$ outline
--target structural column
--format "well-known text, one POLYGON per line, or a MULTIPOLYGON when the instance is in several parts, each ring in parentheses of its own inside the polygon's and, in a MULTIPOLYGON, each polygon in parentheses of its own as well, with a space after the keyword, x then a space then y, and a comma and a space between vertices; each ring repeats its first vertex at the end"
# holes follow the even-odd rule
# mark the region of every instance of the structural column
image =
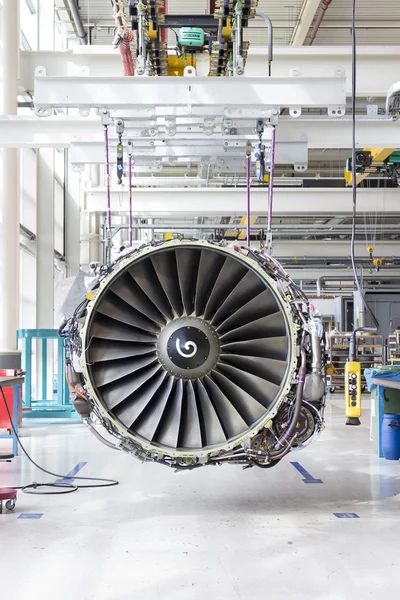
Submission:
POLYGON ((65 220, 64 224, 65 232, 65 246, 64 250, 66 262, 66 277, 72 277, 78 274, 80 267, 80 172, 74 170, 69 161, 68 151, 66 148, 64 165, 65 171, 65 220))
POLYGON ((37 283, 37 292, 36 315, 37 328, 46 329, 54 327, 54 148, 49 148, 38 149, 37 162, 37 283))
MULTIPOLYGON (((19 189, 19 151, 15 149, 9 149, 1 148, 0 153, 0 368, 17 368, 20 364, 20 356, 17 351, 16 332, 19 326, 19 306, 20 302, 19 293, 19 212, 20 198, 19 189)), ((0 115, 17 115, 17 104, 20 31, 19 24, 19 1, 0 0, 0 115)))
MULTIPOLYGON (((54 329, 54 209, 55 180, 54 175, 54 148, 44 148, 37 151, 37 220, 36 231, 37 235, 36 254, 36 287, 37 291, 36 302, 36 329, 54 329)), ((37 376, 37 399, 50 400, 53 394, 53 376, 47 377, 47 382, 44 381, 43 370, 43 363, 47 364, 47 374, 53 374, 53 356, 52 347, 44 342, 42 347, 36 347, 37 357, 37 364, 36 368, 37 376)))

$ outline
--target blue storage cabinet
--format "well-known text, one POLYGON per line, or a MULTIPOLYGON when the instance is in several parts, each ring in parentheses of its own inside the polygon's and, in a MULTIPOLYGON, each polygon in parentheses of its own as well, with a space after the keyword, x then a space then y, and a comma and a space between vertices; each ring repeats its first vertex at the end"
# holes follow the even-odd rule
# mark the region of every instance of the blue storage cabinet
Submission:
POLYGON ((23 393, 23 406, 32 410, 24 414, 24 418, 66 418, 77 417, 77 413, 70 401, 68 387, 65 376, 65 355, 64 340, 59 337, 57 329, 22 329, 17 332, 19 344, 22 354, 22 368, 26 372, 23 393), (56 393, 54 397, 47 399, 47 384, 49 375, 53 378, 53 373, 49 373, 47 357, 48 353, 48 342, 52 340, 57 340, 57 375, 55 380, 56 386, 56 393), (42 387, 41 398, 33 398, 33 379, 32 352, 34 339, 36 340, 37 348, 41 347, 41 363, 38 371, 41 375, 42 387))

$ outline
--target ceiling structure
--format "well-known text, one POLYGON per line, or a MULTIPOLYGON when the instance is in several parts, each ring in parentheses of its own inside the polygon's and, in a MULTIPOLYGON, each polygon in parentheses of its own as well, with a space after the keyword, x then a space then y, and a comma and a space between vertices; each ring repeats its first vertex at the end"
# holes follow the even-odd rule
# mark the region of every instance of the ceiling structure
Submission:
MULTIPOLYGON (((268 15, 272 21, 274 28, 274 44, 284 46, 310 44, 311 32, 321 5, 321 0, 259 0, 258 10, 268 15)), ((398 44, 400 20, 400 3, 396 0, 364 0, 357 5, 357 44, 362 45, 385 45, 398 44)), ((347 0, 332 0, 321 24, 313 44, 321 46, 351 45, 351 3, 347 0)), ((83 22, 93 45, 111 45, 114 35, 114 23, 112 15, 111 0, 78 0, 83 22)), ((168 12, 172 14, 205 14, 209 12, 210 0, 168 0, 168 12)), ((254 46, 267 46, 265 23, 260 19, 255 19, 247 30, 245 38, 254 46)), ((171 31, 170 44, 174 44, 174 36, 171 31)))
MULTIPOLYGON (((332 204, 322 217, 305 216, 302 211, 297 216, 294 205, 289 214, 275 218, 273 224, 278 254, 277 255, 287 266, 303 268, 302 266, 348 268, 350 261, 351 220, 347 214, 337 214, 336 206, 332 204), (326 251, 325 258, 320 257, 321 241, 326 251), (279 252, 285 247, 285 253, 278 256, 279 252)), ((312 35, 322 3, 321 0, 259 0, 258 10, 271 18, 274 27, 274 46, 282 47, 282 52, 286 52, 285 46, 351 46, 351 4, 349 0, 332 0, 315 35, 312 35)), ((369 259, 366 249, 371 241, 377 246, 377 253, 384 258, 386 268, 399 268, 395 244, 398 244, 400 230, 397 217, 386 210, 386 189, 376 190, 374 205, 368 213, 361 214, 357 222, 357 235, 356 235, 358 262, 368 269, 369 259), (378 219, 379 208, 387 213, 385 219, 378 219), (389 246, 383 248, 384 240, 390 240, 389 246)), ((299 176, 291 165, 277 165, 276 178, 280 180, 277 187, 295 186, 297 178, 304 187, 322 187, 329 184, 331 187, 344 186, 343 169, 351 153, 348 146, 309 148, 308 169, 299 176)), ((363 0, 357 7, 357 42, 359 46, 398 44, 398 28, 400 24, 400 4, 398 0, 363 0), (381 16, 386 15, 386 21, 381 16)), ((228 238, 240 232, 241 216, 186 216, 177 213, 175 218, 152 219, 153 233, 158 238, 164 237, 167 226, 172 231, 178 227, 187 238, 217 236, 228 238)), ((92 46, 111 46, 116 32, 112 12, 112 0, 79 0, 80 14, 92 46)), ((208 14, 211 0, 168 0, 168 11, 170 14, 208 14)), ((244 32, 253 49, 267 46, 267 31, 263 20, 255 18, 244 32)), ((193 180, 199 176, 196 165, 187 164, 180 168, 165 166, 161 173, 152 175, 153 180, 160 179, 173 181, 174 178, 186 177, 193 180)), ((218 181, 207 182, 207 185, 235 188, 244 186, 243 176, 223 172, 214 174, 218 181)), ((259 240, 259 233, 265 227, 265 215, 254 220, 253 239, 259 240)), ((321 110, 305 110, 303 116, 309 118, 321 117, 321 110)), ((367 99, 360 100, 357 113, 367 115, 367 99)), ((382 116, 383 98, 373 98, 382 116)), ((175 45, 175 35, 170 31, 169 45, 172 51, 175 45)), ((143 172, 143 183, 149 180, 149 175, 143 172)), ((371 177, 365 185, 373 187, 374 183, 371 177)), ((289 118, 287 112, 283 112, 281 119, 289 118)), ((143 227, 149 227, 148 219, 144 220, 143 227)), ((152 183, 146 183, 146 187, 152 187, 152 183)), ((349 109, 346 119, 351 118, 349 109)), ((158 184, 171 186, 170 183, 158 184)), ((57 0, 60 5, 64 0, 57 0)))
MULTIPOLYGON (((322 46, 351 45, 351 3, 347 0, 332 0, 327 9, 317 32, 312 33, 322 6, 322 0, 259 0, 258 9, 270 17, 274 27, 274 46, 280 47, 309 45, 322 46)), ((384 0, 378 3, 374 0, 364 0, 357 5, 357 44, 362 45, 387 45, 398 41, 398 26, 400 22, 400 3, 396 0, 384 0), (391 15, 391 20, 382 20, 381 15, 391 15)), ((95 46, 112 46, 115 30, 111 0, 79 0, 78 4, 83 23, 88 34, 89 43, 95 46)), ((317 151, 310 150, 308 168, 303 177, 317 178, 321 177, 342 180, 346 161, 349 157, 349 150, 334 150, 329 147, 317 151)), ((207 14, 214 4, 214 0, 167 0, 169 14, 207 14)), ((267 33, 264 21, 259 18, 251 20, 244 33, 252 48, 267 46, 267 33)), ((278 165, 276 174, 281 177, 296 177, 296 172, 292 165, 278 165)), ((169 30, 169 45, 172 51, 176 42, 174 32, 169 30)), ((359 114, 367 114, 367 108, 365 103, 359 110, 359 114)), ((185 174, 187 168, 182 171, 175 170, 176 177, 185 174)), ((383 98, 374 100, 381 108, 383 98)), ((312 117, 314 111, 308 111, 312 117)))

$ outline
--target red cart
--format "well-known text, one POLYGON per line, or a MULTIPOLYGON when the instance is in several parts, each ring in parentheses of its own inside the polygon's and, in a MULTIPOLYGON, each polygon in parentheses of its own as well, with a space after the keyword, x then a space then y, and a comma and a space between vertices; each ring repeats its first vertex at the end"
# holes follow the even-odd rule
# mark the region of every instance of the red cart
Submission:
POLYGON ((16 505, 17 491, 10 488, 0 488, 0 514, 2 513, 3 503, 5 500, 5 508, 9 511, 13 511, 16 505))

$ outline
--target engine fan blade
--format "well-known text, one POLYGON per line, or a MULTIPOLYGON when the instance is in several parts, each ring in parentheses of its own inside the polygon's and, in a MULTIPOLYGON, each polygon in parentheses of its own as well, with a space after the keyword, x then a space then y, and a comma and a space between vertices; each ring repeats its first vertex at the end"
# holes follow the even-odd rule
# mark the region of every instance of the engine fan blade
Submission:
POLYGON ((284 335, 279 337, 274 337, 227 343, 223 343, 221 347, 222 353, 243 355, 244 356, 252 356, 270 358, 286 361, 288 356, 288 339, 284 335))
POLYGON ((176 255, 173 249, 166 252, 155 253, 151 258, 153 266, 165 294, 170 301, 173 309, 177 316, 181 316, 183 313, 183 308, 182 299, 180 293, 179 282, 176 259, 176 255))
POLYGON ((118 418, 127 428, 131 429, 137 419, 152 400, 155 394, 160 387, 167 375, 166 371, 159 371, 149 380, 144 384, 127 399, 122 403, 121 403, 114 409, 114 413, 118 418))
POLYGON ((225 256, 219 253, 206 250, 202 250, 201 253, 200 261, 196 286, 195 309, 195 314, 201 317, 204 313, 207 301, 214 286, 218 276, 225 262, 225 256))
POLYGON ((277 312, 279 308, 276 300, 269 289, 264 289, 261 293, 251 299, 244 305, 224 320, 217 328, 217 330, 220 335, 228 331, 239 327, 255 320, 277 312))
POLYGON ((118 296, 128 304, 146 316, 151 320, 160 325, 165 325, 165 318, 136 282, 128 273, 124 273, 117 278, 113 283, 110 288, 111 291, 118 296))
POLYGON ((127 399, 137 390, 148 381, 152 379, 161 369, 159 364, 156 363, 123 379, 105 386, 101 391, 102 398, 106 406, 111 410, 112 410, 127 399))
POLYGON ((221 372, 215 371, 211 374, 214 381, 234 406, 248 426, 252 425, 260 419, 265 413, 265 407, 254 398, 238 386, 221 372))
POLYGON ((130 268, 128 272, 146 295, 162 314, 169 319, 173 319, 173 312, 170 304, 157 277, 152 263, 150 259, 143 259, 145 260, 139 261, 130 268))
POLYGON ((206 376, 203 381, 209 397, 210 398, 217 413, 227 439, 234 437, 246 431, 247 427, 246 423, 240 414, 216 383, 208 376, 206 376))
POLYGON ((176 257, 179 281, 183 304, 186 315, 191 315, 194 311, 194 304, 196 287, 196 283, 200 257, 201 253, 198 249, 184 248, 176 248, 176 257))
POLYGON ((127 341, 144 343, 147 342, 156 342, 156 336, 152 334, 148 334, 138 329, 122 324, 115 320, 97 313, 94 318, 91 330, 91 337, 119 341, 127 341))
POLYGON ((157 359, 157 355, 145 356, 118 360, 106 365, 102 363, 93 366, 92 370, 94 381, 97 387, 100 387, 123 378, 155 362, 157 359))
POLYGON ((218 367, 218 371, 222 372, 229 379, 255 399, 267 409, 274 401, 279 391, 279 386, 255 375, 241 371, 237 367, 219 362, 218 367))
POLYGON ((119 359, 148 354, 155 353, 155 345, 151 345, 132 343, 121 341, 118 342, 96 338, 91 343, 89 349, 89 362, 90 364, 109 361, 115 361, 119 359))
POLYGON ((265 290, 265 283, 252 271, 248 271, 243 278, 237 284, 217 311, 212 320, 213 325, 217 326, 228 317, 236 312, 241 307, 264 290, 265 290))
POLYGON ((218 444, 223 442, 227 439, 217 413, 204 385, 199 379, 195 383, 196 396, 198 401, 198 407, 200 418, 202 437, 205 445, 209 446, 218 444))
POLYGON ((202 447, 202 442, 200 424, 195 395, 191 381, 184 381, 184 392, 182 408, 181 424, 179 434, 178 443, 179 447, 188 448, 198 448, 202 447))
POLYGON ((281 336, 286 334, 286 326, 284 318, 281 312, 277 312, 262 318, 253 321, 247 324, 225 333, 220 338, 222 343, 243 341, 262 338, 281 336))
POLYGON ((222 361, 236 367, 242 371, 256 375, 256 376, 269 381, 278 385, 280 384, 286 372, 287 364, 285 361, 281 361, 269 358, 240 356, 227 354, 222 354, 220 358, 222 361))
POLYGON ((174 381, 174 385, 169 398, 168 403, 164 412, 158 428, 154 435, 153 440, 158 443, 174 449, 178 447, 178 439, 180 427, 182 411, 183 393, 183 380, 179 379, 174 381))
POLYGON ((145 332, 148 332, 156 334, 160 332, 160 327, 124 302, 115 293, 114 295, 111 291, 105 295, 97 306, 97 312, 118 321, 141 329, 145 332))
POLYGON ((221 269, 209 297, 206 307, 204 315, 207 320, 211 320, 215 313, 225 300, 232 290, 245 275, 247 271, 243 264, 230 257, 227 257, 224 264, 221 269))
POLYGON ((163 416, 166 406, 169 400, 174 380, 171 376, 165 378, 160 387, 156 392, 151 401, 143 412, 134 423, 134 431, 145 439, 152 441, 163 416))

